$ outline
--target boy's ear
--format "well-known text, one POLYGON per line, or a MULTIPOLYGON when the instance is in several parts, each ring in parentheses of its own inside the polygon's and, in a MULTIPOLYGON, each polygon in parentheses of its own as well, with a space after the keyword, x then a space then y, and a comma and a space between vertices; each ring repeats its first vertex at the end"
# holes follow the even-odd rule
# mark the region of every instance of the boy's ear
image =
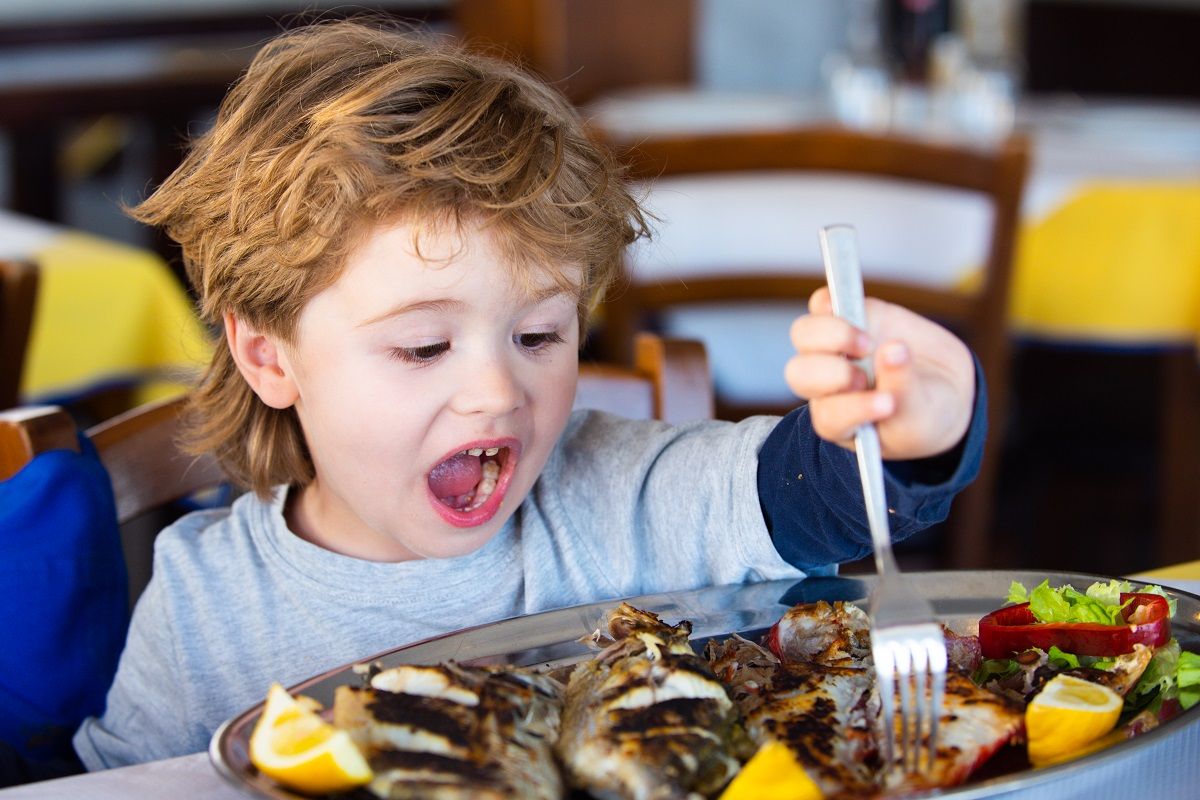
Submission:
POLYGON ((230 313, 225 313, 224 320, 226 338, 233 358, 239 370, 251 388, 267 406, 278 409, 283 409, 293 406, 299 395, 286 354, 275 337, 257 332, 243 320, 230 313))

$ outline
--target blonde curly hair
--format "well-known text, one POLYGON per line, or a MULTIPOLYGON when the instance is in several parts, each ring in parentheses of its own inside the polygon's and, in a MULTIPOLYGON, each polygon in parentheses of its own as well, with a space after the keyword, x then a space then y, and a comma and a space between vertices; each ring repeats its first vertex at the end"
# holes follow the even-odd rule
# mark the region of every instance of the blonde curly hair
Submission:
MULTIPOLYGON (((299 315, 308 301, 339 278, 349 253, 376 226, 400 217, 456 226, 468 219, 489 229, 518 281, 545 272, 578 295, 581 326, 619 273, 623 249, 647 230, 645 221, 608 151, 590 140, 574 108, 554 90, 512 65, 467 51, 460 46, 381 21, 350 20, 315 24, 290 31, 267 43, 221 105, 214 127, 196 140, 182 164, 148 199, 129 211, 137 220, 163 228, 179 245, 205 321, 217 329, 229 311, 259 331, 294 343, 299 315)), ((277 410, 264 405, 241 376, 225 342, 220 341, 199 386, 192 392, 186 445, 193 453, 212 452, 232 479, 265 497, 278 483, 304 485, 313 479, 313 466, 295 409, 277 410)))

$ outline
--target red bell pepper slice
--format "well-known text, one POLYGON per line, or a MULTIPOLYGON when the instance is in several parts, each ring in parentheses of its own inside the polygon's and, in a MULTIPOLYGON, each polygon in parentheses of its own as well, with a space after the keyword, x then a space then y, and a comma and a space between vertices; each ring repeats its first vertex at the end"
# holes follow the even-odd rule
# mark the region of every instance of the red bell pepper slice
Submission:
POLYGON ((1167 599, 1157 594, 1135 593, 1121 593, 1120 598, 1123 605, 1122 614, 1128 625, 1107 625, 1096 623, 1046 623, 1038 621, 1026 603, 1001 608, 986 615, 979 621, 979 636, 983 657, 995 659, 1007 658, 1034 647, 1047 652, 1051 646, 1057 646, 1060 650, 1078 655, 1109 657, 1132 652, 1136 643, 1158 648, 1170 640, 1170 613, 1167 599))

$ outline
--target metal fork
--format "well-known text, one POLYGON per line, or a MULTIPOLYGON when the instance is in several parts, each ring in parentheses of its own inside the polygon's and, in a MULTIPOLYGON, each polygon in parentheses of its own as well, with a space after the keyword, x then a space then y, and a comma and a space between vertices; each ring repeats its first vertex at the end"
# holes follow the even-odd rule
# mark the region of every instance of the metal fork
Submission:
MULTIPOLYGON (((938 723, 942 711, 947 665, 947 653, 942 628, 935 620, 930 602, 915 593, 898 567, 892 551, 884 486, 881 448, 876 426, 866 423, 855 431, 855 447, 873 545, 877 575, 869 605, 872 651, 882 708, 886 762, 890 768, 898 765, 906 772, 926 771, 932 764, 937 751, 938 723), (900 695, 900 719, 895 718, 897 687, 900 695)), ((835 314, 861 330, 867 330, 863 285, 854 227, 847 225, 833 225, 820 229, 821 250, 835 314)), ((873 368, 869 357, 856 363, 867 375, 869 386, 874 386, 873 368)))

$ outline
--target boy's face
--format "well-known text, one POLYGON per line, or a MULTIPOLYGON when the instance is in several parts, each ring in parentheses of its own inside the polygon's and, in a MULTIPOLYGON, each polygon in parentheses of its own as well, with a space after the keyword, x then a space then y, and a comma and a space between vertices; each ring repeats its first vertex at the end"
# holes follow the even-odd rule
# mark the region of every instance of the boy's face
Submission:
POLYGON ((297 391, 296 407, 316 469, 316 478, 288 508, 289 525, 300 535, 329 549, 362 558, 385 561, 464 555, 485 544, 520 505, 541 471, 571 412, 577 379, 579 337, 576 293, 563 293, 545 276, 533 295, 517 287, 486 233, 468 223, 458 232, 421 235, 422 259, 413 252, 411 225, 381 226, 352 254, 340 279, 309 302, 300 317, 295 345, 283 348, 281 358, 297 391))

